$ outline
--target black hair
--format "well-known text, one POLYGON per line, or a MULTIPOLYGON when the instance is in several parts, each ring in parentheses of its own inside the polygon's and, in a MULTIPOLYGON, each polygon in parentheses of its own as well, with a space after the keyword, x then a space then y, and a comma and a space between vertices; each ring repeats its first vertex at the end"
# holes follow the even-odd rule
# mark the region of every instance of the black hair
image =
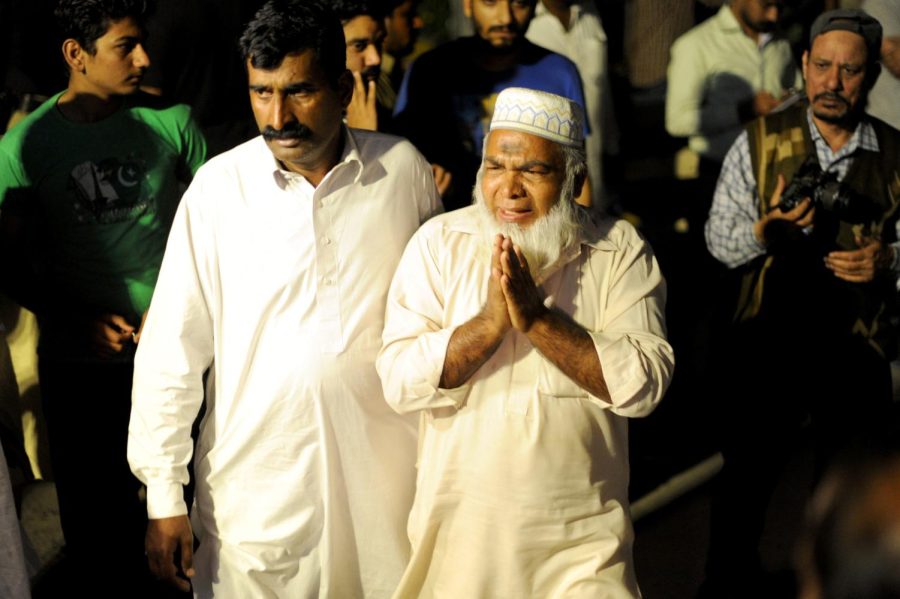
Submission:
POLYGON ((376 20, 383 19, 386 13, 383 3, 378 0, 332 0, 329 5, 343 24, 358 16, 366 15, 376 20))
POLYGON ((150 9, 147 0, 60 0, 54 12, 55 16, 64 39, 74 39, 87 52, 92 55, 96 53, 96 46, 95 42, 107 32, 111 24, 129 17, 134 18, 141 26, 150 9))
POLYGON ((277 68, 286 56, 308 50, 313 50, 318 65, 331 85, 336 86, 340 77, 346 70, 346 49, 342 26, 335 13, 322 3, 308 0, 269 0, 255 15, 240 38, 239 43, 243 58, 254 67, 268 70, 277 68))

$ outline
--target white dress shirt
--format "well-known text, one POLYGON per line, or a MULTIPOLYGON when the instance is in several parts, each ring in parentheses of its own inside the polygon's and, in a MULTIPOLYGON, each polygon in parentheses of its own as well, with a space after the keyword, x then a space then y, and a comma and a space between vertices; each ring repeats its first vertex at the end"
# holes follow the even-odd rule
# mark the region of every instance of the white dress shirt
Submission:
POLYGON ((375 133, 347 130, 342 158, 315 189, 302 177, 281 169, 260 137, 211 160, 199 171, 179 207, 136 358, 133 403, 128 452, 133 471, 146 485, 150 519, 185 514, 182 492, 192 451, 191 425, 205 396, 206 412, 200 427, 195 459, 196 497, 191 519, 201 544, 195 559, 194 589, 199 596, 386 597, 393 591, 408 557, 408 543, 402 531, 414 489, 415 423, 392 413, 383 398, 373 362, 380 345, 387 288, 404 246, 421 222, 439 210, 440 202, 428 164, 407 140, 375 133))
POLYGON ((377 362, 388 402, 401 413, 421 410, 417 490, 408 528, 414 554, 395 597, 637 597, 638 591, 632 564, 632 530, 628 512, 627 420, 622 416, 646 416, 662 397, 673 370, 673 351, 664 338, 665 285, 650 248, 628 223, 608 221, 585 230, 584 242, 567 253, 560 266, 543 280, 544 303, 571 315, 593 339, 611 397, 593 397, 540 354, 522 333, 510 330, 489 360, 460 388, 438 388, 449 340, 455 329, 477 315, 486 301, 491 247, 479 233, 475 206, 436 217, 419 230, 404 253, 389 295, 382 351, 377 362))

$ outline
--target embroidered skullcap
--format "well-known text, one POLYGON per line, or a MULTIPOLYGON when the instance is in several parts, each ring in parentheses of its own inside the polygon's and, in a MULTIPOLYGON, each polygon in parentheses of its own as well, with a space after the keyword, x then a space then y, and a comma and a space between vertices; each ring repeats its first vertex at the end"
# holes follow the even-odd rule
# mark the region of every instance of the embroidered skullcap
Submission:
POLYGON ((863 38, 867 48, 867 62, 871 64, 879 61, 883 31, 879 21, 860 9, 838 9, 823 13, 813 21, 810 32, 810 48, 816 36, 832 31, 839 30, 852 32, 863 38))
POLYGON ((584 112, 581 106, 570 99, 551 93, 523 88, 512 87, 503 90, 497 97, 490 127, 491 131, 499 129, 520 131, 541 137, 566 146, 582 147, 584 142, 584 112))

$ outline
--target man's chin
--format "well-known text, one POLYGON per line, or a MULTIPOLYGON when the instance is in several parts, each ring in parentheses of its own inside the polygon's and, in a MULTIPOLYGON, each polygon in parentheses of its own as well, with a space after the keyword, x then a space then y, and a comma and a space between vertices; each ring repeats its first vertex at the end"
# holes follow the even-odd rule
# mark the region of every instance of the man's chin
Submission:
POLYGON ((489 35, 488 38, 481 38, 487 48, 498 54, 511 52, 517 48, 521 41, 521 37, 517 35, 511 36, 501 36, 489 35))
POLYGON ((298 162, 302 162, 304 156, 306 152, 302 149, 302 144, 286 147, 278 142, 282 140, 266 140, 266 144, 276 159, 288 167, 288 170, 294 170, 289 165, 298 162))
POLYGON ((813 114, 817 119, 831 124, 840 125, 845 125, 855 123, 857 115, 853 111, 846 107, 840 108, 827 108, 813 105, 813 114))

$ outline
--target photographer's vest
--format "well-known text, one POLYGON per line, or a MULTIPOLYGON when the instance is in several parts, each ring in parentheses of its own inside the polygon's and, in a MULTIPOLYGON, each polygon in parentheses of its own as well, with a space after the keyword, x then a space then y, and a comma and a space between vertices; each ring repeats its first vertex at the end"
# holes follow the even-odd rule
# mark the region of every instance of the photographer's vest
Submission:
MULTIPOLYGON (((900 133, 877 119, 870 118, 879 146, 879 153, 860 148, 854 153, 851 164, 842 184, 871 199, 880 213, 877 221, 866 223, 840 222, 834 242, 838 249, 856 250, 855 234, 879 238, 885 244, 896 241, 896 224, 900 194, 900 133)), ((780 173, 787 184, 808 156, 817 154, 807 120, 807 106, 804 102, 777 114, 758 119, 747 126, 753 171, 757 183, 759 216, 766 213, 780 173)), ((835 279, 833 292, 847 295, 848 300, 842 307, 852 312, 854 317, 845 320, 848 334, 861 335, 882 353, 890 352, 895 340, 891 318, 894 313, 896 277, 892 274, 878 275, 874 282, 863 284, 846 283, 827 273, 830 281, 835 279)), ((737 307, 734 317, 737 322, 750 320, 769 310, 802 310, 804 306, 767 306, 765 287, 767 275, 779 266, 780 256, 767 254, 752 261, 744 267, 737 307)))

